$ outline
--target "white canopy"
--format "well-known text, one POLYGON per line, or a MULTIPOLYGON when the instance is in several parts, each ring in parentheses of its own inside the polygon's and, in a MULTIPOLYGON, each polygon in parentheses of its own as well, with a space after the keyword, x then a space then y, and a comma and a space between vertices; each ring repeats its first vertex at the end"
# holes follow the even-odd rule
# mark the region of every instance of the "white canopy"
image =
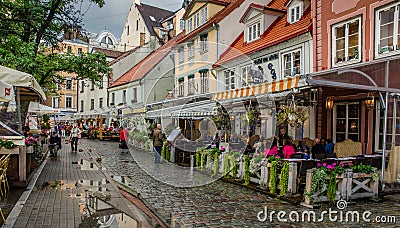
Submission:
POLYGON ((46 96, 41 87, 34 77, 32 75, 6 67, 2 66, 0 66, 0 81, 6 82, 7 83, 13 86, 24 87, 34 91, 39 95, 41 99, 45 101, 46 100, 46 96))
POLYGON ((53 114, 60 113, 60 111, 59 109, 55 109, 51 107, 40 104, 36 102, 30 102, 28 110, 29 113, 46 114, 53 114))
POLYGON ((13 86, 1 80, 0 81, 0 102, 3 102, 14 101, 15 99, 13 86))

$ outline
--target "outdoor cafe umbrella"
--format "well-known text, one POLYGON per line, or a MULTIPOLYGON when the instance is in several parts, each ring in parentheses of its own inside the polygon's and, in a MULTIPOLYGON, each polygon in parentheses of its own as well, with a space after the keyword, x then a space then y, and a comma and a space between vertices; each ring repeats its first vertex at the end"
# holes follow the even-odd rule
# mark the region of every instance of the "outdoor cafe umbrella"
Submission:
POLYGON ((40 104, 36 102, 30 102, 28 110, 29 113, 46 114, 56 114, 61 112, 59 111, 61 110, 57 109, 44 105, 40 104))

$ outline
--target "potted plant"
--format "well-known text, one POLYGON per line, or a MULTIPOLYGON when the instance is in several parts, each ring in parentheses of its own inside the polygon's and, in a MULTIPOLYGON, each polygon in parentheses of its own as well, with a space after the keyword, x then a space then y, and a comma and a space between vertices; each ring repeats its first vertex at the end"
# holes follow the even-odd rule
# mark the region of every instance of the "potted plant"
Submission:
POLYGON ((284 126, 288 125, 292 127, 296 127, 308 119, 308 110, 305 108, 300 108, 296 106, 284 106, 278 111, 277 116, 277 122, 278 126, 284 126))

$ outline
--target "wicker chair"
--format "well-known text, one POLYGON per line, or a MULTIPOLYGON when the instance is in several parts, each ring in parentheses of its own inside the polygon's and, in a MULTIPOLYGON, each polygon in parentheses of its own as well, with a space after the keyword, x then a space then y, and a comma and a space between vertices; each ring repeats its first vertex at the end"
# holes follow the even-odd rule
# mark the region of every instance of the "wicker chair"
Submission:
POLYGON ((334 147, 334 150, 338 158, 357 156, 362 154, 362 143, 360 142, 353 142, 353 141, 349 139, 345 140, 346 141, 336 143, 334 147))

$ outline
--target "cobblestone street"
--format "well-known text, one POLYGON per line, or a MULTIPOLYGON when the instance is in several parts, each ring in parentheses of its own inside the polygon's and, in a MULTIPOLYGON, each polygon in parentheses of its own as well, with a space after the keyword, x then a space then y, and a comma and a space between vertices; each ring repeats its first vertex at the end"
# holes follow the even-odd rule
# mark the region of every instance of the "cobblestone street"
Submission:
MULTIPOLYGON (((376 216, 396 216, 396 224, 388 223, 364 222, 361 217, 359 222, 347 223, 343 218, 341 223, 339 216, 337 221, 330 220, 328 215, 324 215, 324 221, 313 223, 279 222, 276 214, 281 210, 287 212, 296 211, 300 214, 310 209, 273 198, 263 193, 238 185, 229 183, 223 180, 213 181, 208 173, 202 173, 167 163, 153 164, 153 154, 139 150, 130 149, 131 154, 121 154, 117 142, 109 142, 81 140, 79 147, 84 150, 75 154, 70 153, 68 145, 64 146, 59 159, 55 161, 49 159, 33 191, 23 208, 14 226, 19 227, 45 226, 60 227, 77 227, 82 226, 82 215, 79 204, 83 202, 78 196, 91 187, 79 186, 74 188, 66 183, 82 180, 93 180, 97 181, 113 179, 129 187, 128 191, 137 197, 168 226, 203 227, 269 227, 273 226, 286 227, 400 227, 400 197, 395 195, 383 199, 379 202, 363 201, 351 202, 343 212, 350 211, 359 211, 361 216, 366 209, 372 212, 370 219, 374 221, 376 216), (269 214, 274 211, 273 220, 259 221, 257 216, 266 206, 269 214), (42 184, 53 182, 57 180, 65 181, 64 187, 44 188, 42 184), (209 183, 195 187, 177 187, 172 184, 182 186, 189 183, 209 183), (196 182, 196 178, 202 181, 196 182)), ((154 226, 143 213, 133 213, 132 205, 115 190, 112 180, 111 183, 105 182, 104 186, 111 198, 114 206, 142 223, 143 227, 154 226)), ((322 211, 329 210, 328 205, 314 211, 318 220, 322 211)), ((332 210, 338 210, 335 206, 331 206, 332 210)))

